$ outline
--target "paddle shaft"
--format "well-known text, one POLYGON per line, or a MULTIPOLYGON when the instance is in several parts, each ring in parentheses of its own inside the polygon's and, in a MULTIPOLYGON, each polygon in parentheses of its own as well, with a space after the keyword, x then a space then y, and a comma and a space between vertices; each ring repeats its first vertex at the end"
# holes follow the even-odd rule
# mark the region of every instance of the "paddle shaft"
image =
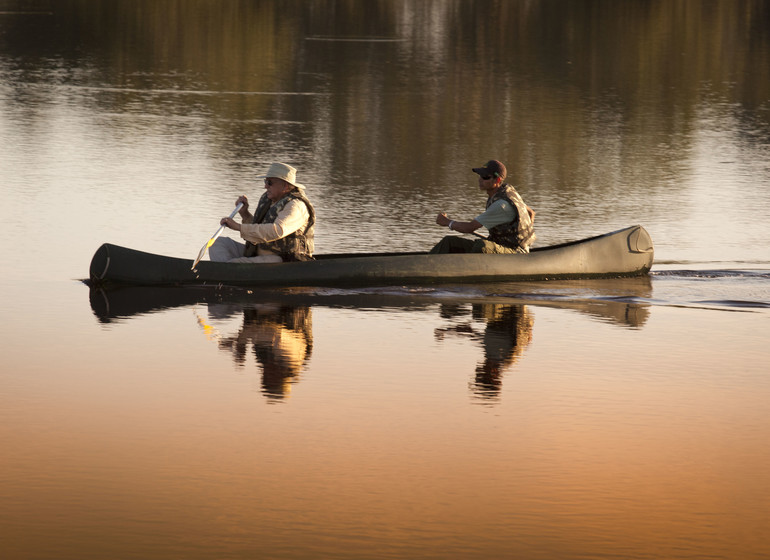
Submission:
MULTIPOLYGON (((226 226, 225 225, 221 225, 214 234, 201 249, 190 270, 194 270, 196 265, 198 264, 205 254, 208 249, 221 234, 224 230, 226 226)), ((229 216, 231 219, 240 211, 244 204, 240 202, 229 216)))
MULTIPOLYGON (((224 225, 220 225, 219 229, 215 233, 210 239, 207 243, 207 248, 210 247, 213 243, 225 229, 227 227, 224 225)), ((243 206, 243 203, 239 203, 233 211, 228 217, 231 219, 238 213, 243 206)))

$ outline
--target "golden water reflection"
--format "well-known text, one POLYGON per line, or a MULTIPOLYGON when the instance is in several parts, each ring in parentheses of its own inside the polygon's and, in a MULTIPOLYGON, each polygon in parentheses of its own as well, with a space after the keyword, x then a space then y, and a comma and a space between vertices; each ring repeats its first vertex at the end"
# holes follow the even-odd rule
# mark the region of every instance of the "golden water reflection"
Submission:
POLYGON ((474 401, 483 404, 498 403, 506 373, 510 374, 533 340, 535 317, 532 306, 553 307, 572 310, 622 328, 642 328, 650 315, 649 305, 640 301, 651 296, 650 278, 635 278, 607 284, 600 281, 547 282, 548 295, 520 292, 521 286, 515 283, 503 285, 515 292, 483 297, 481 302, 471 302, 459 295, 450 301, 391 294, 355 294, 318 297, 305 292, 271 292, 267 294, 247 290, 224 288, 127 288, 111 291, 92 289, 89 296, 92 309, 101 322, 107 323, 183 306, 193 306, 199 323, 207 337, 217 343, 219 349, 230 356, 237 368, 249 369, 253 363, 260 375, 260 389, 269 402, 278 403, 290 397, 293 386, 301 381, 303 373, 309 368, 313 351, 313 308, 340 305, 356 308, 401 308, 417 311, 436 309, 438 326, 433 331, 434 340, 440 344, 451 344, 453 340, 470 340, 479 350, 478 362, 470 374, 469 389, 474 401), (572 296, 559 295, 561 288, 573 291, 572 296), (205 306, 205 317, 197 310, 200 305, 205 306), (241 322, 235 328, 233 320, 241 322))
MULTIPOLYGON (((252 353, 262 372, 262 391, 268 399, 280 401, 290 396, 292 384, 297 383, 312 353, 313 340, 312 329, 312 311, 310 306, 289 306, 271 303, 243 307, 234 312, 242 315, 242 324, 236 333, 218 338, 218 344, 220 349, 231 354, 234 361, 238 366, 245 367, 250 361, 249 354, 252 353)), ((212 318, 223 319, 230 318, 234 314, 231 306, 224 304, 210 304, 207 309, 212 318)))
POLYGON ((547 283, 550 298, 538 300, 537 288, 498 287, 488 301, 370 297, 295 297, 259 301, 257 294, 230 295, 190 290, 144 290, 91 294, 91 308, 100 321, 86 344, 69 353, 61 342, 72 340, 61 328, 47 341, 46 352, 24 354, 25 375, 3 385, 0 438, 3 442, 0 523, 4 558, 524 558, 767 558, 768 450, 766 315, 656 305, 647 321, 643 303, 629 296, 646 293, 642 283, 571 283, 571 292, 585 298, 565 298, 567 284, 547 283), (255 345, 270 344, 274 335, 303 341, 304 309, 313 310, 312 357, 304 353, 304 369, 290 369, 285 359, 271 358, 288 372, 295 397, 271 407, 259 391, 255 345), (494 410, 467 402, 467 381, 475 386, 476 368, 489 362, 500 366, 503 398, 494 410), (530 340, 527 316, 534 317, 538 331, 530 340), (196 322, 196 312, 207 327, 208 342, 196 322))

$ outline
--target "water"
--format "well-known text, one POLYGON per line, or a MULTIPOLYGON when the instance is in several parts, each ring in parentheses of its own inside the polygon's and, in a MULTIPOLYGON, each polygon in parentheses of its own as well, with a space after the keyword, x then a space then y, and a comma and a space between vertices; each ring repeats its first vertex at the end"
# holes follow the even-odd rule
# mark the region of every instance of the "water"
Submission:
POLYGON ((767 2, 677 3, 417 1, 342 2, 122 2, 0 1, 0 222, 6 251, 1 279, 3 353, 0 362, 0 545, 4 558, 722 558, 750 559, 770 556, 764 533, 770 504, 768 321, 770 317, 770 66, 767 2), (526 202, 537 210, 538 243, 545 246, 641 223, 654 237, 656 257, 651 276, 640 279, 383 288, 254 290, 230 289, 91 291, 83 283, 92 253, 103 242, 192 259, 240 194, 258 196, 257 176, 274 160, 294 164, 318 212, 316 252, 426 249, 447 232, 432 222, 439 211, 468 220, 483 207, 470 169, 493 157, 503 160, 526 202))

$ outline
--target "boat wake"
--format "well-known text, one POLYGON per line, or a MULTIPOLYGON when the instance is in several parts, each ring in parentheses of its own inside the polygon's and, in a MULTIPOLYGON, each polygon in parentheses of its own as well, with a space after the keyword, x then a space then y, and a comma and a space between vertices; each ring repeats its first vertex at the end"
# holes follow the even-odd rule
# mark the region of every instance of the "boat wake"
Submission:
POLYGON ((770 270, 757 270, 716 269, 712 270, 675 270, 651 272, 648 277, 592 280, 570 280, 442 286, 401 287, 315 290, 318 297, 373 296, 440 302, 453 301, 524 304, 559 306, 618 304, 654 307, 682 307, 732 311, 758 311, 770 308, 770 270))
POLYGON ((693 278, 716 279, 742 278, 764 280, 770 281, 770 271, 766 270, 736 269, 695 270, 694 270, 656 270, 649 273, 652 277, 693 278))

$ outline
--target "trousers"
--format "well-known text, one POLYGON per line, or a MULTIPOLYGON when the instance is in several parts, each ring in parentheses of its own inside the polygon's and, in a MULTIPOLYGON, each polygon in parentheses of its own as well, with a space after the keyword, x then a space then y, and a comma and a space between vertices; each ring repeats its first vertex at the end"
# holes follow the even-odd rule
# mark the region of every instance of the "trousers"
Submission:
POLYGON ((475 253, 498 254, 528 253, 528 251, 521 248, 514 249, 503 246, 488 240, 479 238, 475 240, 453 235, 446 236, 435 245, 428 253, 435 254, 458 253, 475 253))
POLYGON ((245 257, 244 254, 246 245, 245 244, 226 237, 219 237, 209 249, 209 260, 217 262, 248 263, 273 263, 282 262, 282 258, 278 255, 274 254, 270 255, 260 255, 252 257, 245 257))

